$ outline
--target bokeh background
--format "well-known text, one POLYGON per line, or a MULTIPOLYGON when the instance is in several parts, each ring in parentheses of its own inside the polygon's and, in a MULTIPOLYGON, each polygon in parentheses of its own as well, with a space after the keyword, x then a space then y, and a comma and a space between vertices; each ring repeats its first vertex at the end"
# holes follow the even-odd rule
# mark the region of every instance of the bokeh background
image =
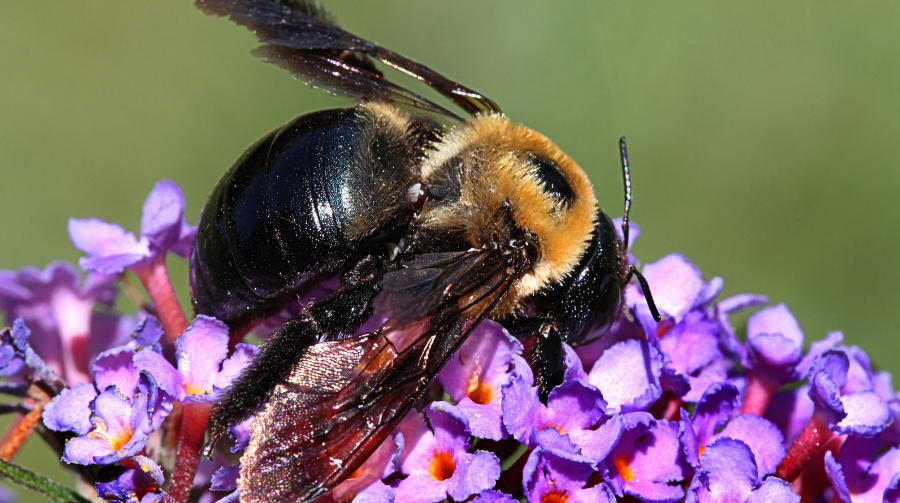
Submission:
MULTIPOLYGON (((877 367, 900 372, 900 356, 895 315, 900 307, 900 168, 900 4, 888 2, 679 2, 646 4, 594 2, 498 1, 336 1, 327 2, 345 28, 426 64, 496 100, 509 116, 550 136, 589 173, 603 207, 612 215, 621 214, 622 190, 616 141, 628 136, 635 186, 633 216, 643 231, 634 252, 646 263, 674 251, 685 253, 707 275, 725 278, 725 294, 754 291, 790 305, 810 341, 842 329, 850 343, 865 347, 877 367)), ((258 44, 252 34, 222 19, 203 16, 186 0, 158 0, 141 2, 45 0, 41 2, 0 2, 0 269, 79 257, 66 236, 67 218, 96 216, 138 229, 142 201, 156 180, 171 178, 185 189, 192 223, 213 185, 243 149, 268 131, 307 111, 350 104, 294 81, 285 71, 265 65, 248 54, 258 44)), ((53 463, 36 440, 17 461, 45 473, 53 463)), ((174 281, 185 294, 186 266, 174 261, 174 281)))

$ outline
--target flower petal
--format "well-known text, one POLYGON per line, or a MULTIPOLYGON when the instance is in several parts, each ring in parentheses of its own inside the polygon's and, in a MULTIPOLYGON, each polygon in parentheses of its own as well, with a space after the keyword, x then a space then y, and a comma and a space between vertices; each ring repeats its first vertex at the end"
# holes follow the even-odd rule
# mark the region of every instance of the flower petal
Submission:
POLYGON ((143 208, 140 236, 146 237, 153 246, 158 249, 167 249, 172 245, 176 243, 179 237, 185 206, 185 201, 183 193, 177 184, 169 180, 162 180, 155 185, 146 199, 143 208))
POLYGON ((662 395, 659 379, 663 364, 663 356, 658 350, 647 342, 629 340, 621 342, 606 350, 594 365, 589 374, 589 381, 600 390, 604 398, 608 403, 608 412, 619 413, 646 410, 662 395))
POLYGON ((105 222, 98 219, 69 219, 69 233, 75 247, 88 254, 89 258, 82 258, 79 263, 83 270, 91 270, 105 274, 114 274, 122 272, 125 268, 138 262, 150 256, 149 244, 146 239, 137 240, 133 234, 127 232, 118 225, 105 222))
POLYGON ((688 492, 686 502, 709 501, 730 501, 741 502, 746 500, 757 483, 758 477, 757 467, 750 447, 742 441, 727 437, 723 437, 716 440, 709 445, 701 457, 702 468, 697 471, 688 492))
POLYGON ((743 442, 749 446, 754 456, 760 479, 774 473, 778 465, 784 457, 786 452, 784 447, 782 434, 775 425, 767 420, 752 414, 744 414, 731 420, 715 438, 722 437, 729 437, 743 442))
POLYGON ((81 435, 86 434, 92 427, 90 419, 91 413, 89 405, 97 395, 93 385, 88 383, 80 383, 71 388, 64 389, 60 394, 53 398, 43 411, 43 421, 46 427, 55 431, 71 431, 81 435))
POLYGON ((844 395, 840 399, 847 416, 837 424, 834 430, 840 434, 848 434, 868 437, 878 435, 892 420, 886 403, 877 393, 870 391, 860 391, 844 395))
POLYGON ((176 358, 178 362, 178 369, 184 380, 184 386, 188 393, 194 395, 203 395, 212 393, 215 384, 220 371, 220 365, 226 357, 228 352, 228 337, 229 329, 225 324, 211 317, 201 315, 196 318, 191 326, 176 341, 176 358))

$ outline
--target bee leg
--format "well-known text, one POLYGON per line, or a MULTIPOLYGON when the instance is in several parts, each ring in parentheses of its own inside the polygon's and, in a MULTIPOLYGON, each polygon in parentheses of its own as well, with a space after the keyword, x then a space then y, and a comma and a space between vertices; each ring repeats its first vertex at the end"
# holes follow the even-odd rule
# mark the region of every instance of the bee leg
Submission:
POLYGON ((534 373, 534 383, 538 388, 539 397, 542 403, 546 404, 551 390, 563 382, 565 369, 565 358, 560 335, 554 324, 550 323, 542 323, 536 336, 535 344, 528 356, 528 361, 534 373))
POLYGON ((202 451, 205 456, 210 456, 216 442, 226 434, 228 428, 239 423, 258 412, 266 402, 272 390, 289 376, 296 362, 316 343, 335 339, 341 334, 354 333, 362 323, 371 316, 373 303, 380 289, 377 283, 384 274, 384 261, 378 257, 369 256, 360 261, 355 268, 343 276, 341 289, 335 293, 310 305, 306 311, 290 319, 271 335, 251 364, 235 379, 211 412, 211 438, 202 451))

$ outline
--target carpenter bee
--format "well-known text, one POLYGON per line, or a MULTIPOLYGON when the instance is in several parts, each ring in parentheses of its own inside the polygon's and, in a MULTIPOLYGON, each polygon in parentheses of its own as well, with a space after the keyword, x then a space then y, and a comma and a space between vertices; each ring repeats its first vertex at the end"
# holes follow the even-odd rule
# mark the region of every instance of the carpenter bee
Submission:
MULTIPOLYGON (((543 399, 564 377, 563 341, 576 345, 605 332, 621 312, 624 286, 637 276, 650 305, 654 306, 646 282, 625 259, 625 248, 608 216, 599 209, 589 180, 577 164, 543 135, 508 120, 492 100, 398 54, 342 30, 319 5, 303 0, 196 0, 202 12, 224 16, 252 30, 264 44, 254 53, 310 85, 360 100, 358 107, 311 112, 281 127, 252 145, 218 183, 205 205, 190 258, 190 286, 196 312, 224 320, 236 335, 326 282, 338 282, 335 291, 310 301, 270 337, 253 363, 238 378, 213 410, 211 439, 204 450, 207 455, 229 427, 254 415, 250 444, 242 459, 239 487, 243 503, 317 500, 354 472, 414 406, 451 356, 483 319, 497 320, 516 336, 535 338, 529 357, 543 399), (467 113, 465 118, 385 78, 375 60, 420 79, 467 113)), ((621 145, 626 185, 625 244, 631 192, 624 141, 621 145)))

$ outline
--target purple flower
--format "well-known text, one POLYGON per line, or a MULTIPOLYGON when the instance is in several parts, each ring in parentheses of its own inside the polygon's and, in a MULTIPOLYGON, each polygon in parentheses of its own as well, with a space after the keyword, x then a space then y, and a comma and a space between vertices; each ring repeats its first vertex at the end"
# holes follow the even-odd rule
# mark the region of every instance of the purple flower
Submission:
POLYGON ((33 267, 25 267, 18 271, 0 271, 0 307, 9 319, 21 317, 33 332, 31 343, 36 352, 59 374, 72 383, 89 381, 89 363, 101 350, 120 343, 131 329, 131 321, 129 317, 93 312, 96 305, 110 306, 116 297, 115 283, 118 277, 101 274, 88 274, 83 281, 81 275, 68 262, 53 262, 42 271, 33 267))
POLYGON ((73 387, 62 390, 45 408, 42 417, 46 427, 55 431, 71 431, 83 436, 92 429, 91 416, 91 404, 97 396, 97 391, 91 383, 79 383, 73 387))
POLYGON ((493 487, 500 474, 500 460, 492 453, 478 450, 473 454, 468 453, 470 433, 464 417, 455 407, 445 402, 435 402, 425 411, 432 429, 427 428, 421 415, 414 412, 401 423, 400 430, 405 447, 401 462, 401 472, 409 476, 396 487, 396 500, 411 503, 430 503, 440 501, 449 496, 457 501, 462 501, 472 495, 493 487))
POLYGON ((152 351, 143 351, 134 355, 133 361, 136 368, 150 373, 155 377, 161 389, 179 401, 190 399, 200 401, 213 401, 217 398, 219 390, 228 387, 233 379, 250 363, 258 350, 254 345, 238 344, 232 356, 226 359, 228 351, 228 327, 216 319, 200 315, 196 318, 193 324, 175 341, 177 369, 160 354, 152 351))
POLYGON ((357 501, 360 495, 366 494, 365 499, 371 500, 383 497, 389 497, 389 501, 393 499, 393 489, 383 485, 382 480, 399 471, 400 455, 403 450, 403 439, 395 436, 385 440, 361 466, 331 492, 332 497, 339 502, 357 501))
MULTIPOLYGON (((114 390, 118 395, 134 400, 139 390, 140 375, 131 360, 137 351, 159 351, 158 340, 162 333, 156 318, 148 317, 139 327, 133 340, 125 345, 103 352, 96 358, 92 367, 96 385, 89 383, 80 383, 69 389, 65 389, 46 406, 43 415, 44 424, 53 431, 71 431, 82 435, 87 433, 91 428, 90 418, 92 413, 91 403, 98 394, 98 390, 114 390)), ((172 406, 170 396, 159 396, 158 403, 154 405, 152 420, 153 428, 157 428, 170 411, 172 406)))
POLYGON ((748 368, 779 382, 789 382, 797 377, 796 367, 802 358, 803 334, 797 321, 784 304, 780 304, 765 309, 751 316, 747 325, 747 349, 743 364, 748 368))
POLYGON ((521 376, 515 376, 503 390, 503 419, 505 427, 516 440, 532 448, 541 446, 583 455, 595 461, 599 461, 606 457, 619 438, 623 428, 619 418, 606 415, 606 405, 599 390, 581 379, 572 379, 553 389, 545 407, 538 399, 537 388, 521 376))
POLYGON ((159 400, 157 385, 149 375, 142 374, 137 393, 133 399, 122 395, 112 385, 95 397, 90 403, 90 431, 67 442, 62 461, 68 463, 87 464, 110 464, 133 456, 142 450, 150 433, 157 427, 152 419, 159 400))
POLYGON ((715 305, 714 316, 718 323, 723 334, 723 342, 727 345, 732 356, 740 358, 744 355, 744 350, 743 346, 738 339, 729 320, 729 316, 735 313, 766 304, 768 301, 768 297, 762 295, 750 294, 738 294, 720 301, 715 305))
MULTIPOLYGON (((828 477, 835 491, 838 500, 847 503, 870 503, 881 502, 895 479, 900 472, 900 449, 893 447, 873 461, 873 453, 868 442, 853 442, 849 439, 841 449, 836 461, 830 451, 825 454, 825 466, 828 477)), ((894 493, 897 485, 894 483, 894 493)))
POLYGON ((108 223, 98 219, 69 219, 69 234, 76 248, 85 252, 89 256, 80 259, 79 264, 83 269, 108 274, 120 273, 127 268, 140 268, 165 258, 166 253, 170 251, 182 257, 187 257, 196 232, 196 227, 188 225, 184 217, 185 201, 181 189, 172 181, 164 180, 155 185, 144 204, 139 240, 116 224, 108 223))
POLYGON ((508 334, 498 323, 488 320, 481 323, 460 349, 450 360, 440 374, 439 379, 445 390, 457 404, 457 409, 466 417, 472 436, 497 440, 504 437, 501 421, 501 389, 508 382, 512 368, 511 360, 513 355, 521 355, 522 345, 508 334))
POLYGON ((659 502, 674 502, 684 497, 684 492, 681 487, 673 484, 684 480, 688 473, 689 467, 679 437, 680 423, 663 420, 655 420, 647 414, 630 414, 625 417, 624 431, 618 443, 605 461, 611 487, 619 497, 628 494, 644 501, 659 502))
POLYGON ((701 458, 702 467, 696 473, 688 491, 685 503, 798 503, 801 497, 793 493, 789 484, 773 476, 760 483, 761 478, 754 455, 749 446, 740 440, 727 437, 718 439, 709 445, 701 458))
POLYGON ((825 340, 814 342, 806 356, 802 355, 803 335, 796 320, 783 304, 762 310, 751 317, 748 321, 748 344, 742 360, 747 370, 748 377, 743 412, 763 415, 782 384, 798 380, 807 376, 817 358, 840 341, 842 337, 840 333, 831 333, 825 340))
POLYGON ((815 412, 836 432, 870 437, 881 433, 891 419, 886 403, 876 392, 863 390, 843 394, 842 390, 848 383, 848 371, 850 367, 850 360, 845 352, 838 350, 830 350, 815 359, 809 378, 809 395, 816 407, 815 412))
POLYGON ((109 501, 120 501, 130 503, 155 503, 161 501, 161 489, 164 482, 164 475, 159 466, 151 460, 143 456, 132 457, 133 469, 120 466, 113 466, 104 468, 99 475, 100 481, 94 485, 98 496, 109 501))
POLYGON ((523 483, 526 499, 529 503, 599 503, 616 502, 615 496, 605 483, 586 488, 589 477, 595 471, 589 460, 576 456, 565 456, 553 451, 538 447, 530 455, 523 471, 523 483))
POLYGON ((240 465, 232 465, 219 468, 213 475, 211 480, 210 491, 223 492, 227 491, 231 493, 218 500, 219 503, 237 503, 239 500, 239 492, 237 489, 237 482, 240 471, 240 465))
POLYGON ((619 343, 606 350, 594 364, 589 374, 589 382, 598 388, 607 402, 609 413, 616 413, 646 410, 659 399, 662 393, 660 378, 665 361, 664 355, 655 347, 649 343, 635 340, 628 340, 619 343))
POLYGON ((790 445, 795 440, 812 417, 816 405, 809 397, 809 387, 805 385, 796 389, 780 392, 772 399, 764 416, 775 424, 784 435, 786 444, 790 445))
POLYGON ((740 404, 739 391, 733 384, 723 382, 711 385, 696 404, 692 416, 688 418, 686 412, 682 411, 683 428, 681 432, 681 436, 686 450, 687 462, 696 467, 699 463, 699 457, 711 441, 716 432, 725 424, 740 404))
MULTIPOLYGON (((654 301, 661 314, 678 324, 692 308, 704 305, 721 292, 722 284, 721 278, 715 278, 708 283, 704 281, 698 268, 681 254, 674 253, 666 256, 655 262, 644 266, 642 272, 648 282, 652 286, 654 301)), ((639 316, 646 306, 646 301, 639 287, 630 283, 626 291, 626 304, 635 308, 639 316)), ((656 332, 647 335, 649 339, 656 336, 656 332)))
POLYGON ((701 311, 689 311, 682 320, 660 338, 659 347, 670 359, 673 370, 685 376, 690 384, 690 392, 683 397, 686 402, 696 402, 711 383, 727 380, 726 371, 715 363, 724 357, 720 344, 721 335, 720 326, 701 311))
POLYGON ((502 492, 494 490, 487 490, 476 496, 472 501, 474 503, 515 503, 518 501, 511 496, 502 492))

